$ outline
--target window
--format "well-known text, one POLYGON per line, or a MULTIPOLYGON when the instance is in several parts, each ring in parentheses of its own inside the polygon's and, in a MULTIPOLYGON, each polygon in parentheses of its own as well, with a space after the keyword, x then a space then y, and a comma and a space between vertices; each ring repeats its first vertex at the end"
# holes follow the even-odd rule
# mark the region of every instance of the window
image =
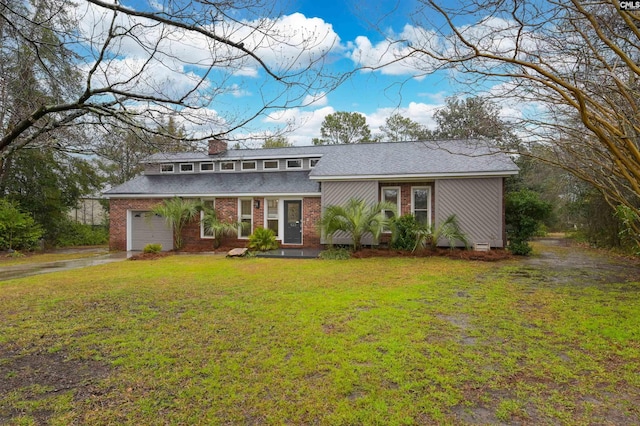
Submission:
POLYGON ((310 168, 314 168, 317 164, 319 160, 320 159, 310 159, 310 168))
POLYGON ((286 163, 286 167, 287 169, 302 168, 302 160, 300 159, 288 159, 286 163))
POLYGON ((267 170, 268 169, 278 169, 279 167, 279 161, 277 160, 265 160, 263 163, 263 169, 267 170))
POLYGON ((418 222, 426 225, 430 225, 431 221, 430 212, 430 198, 431 192, 429 187, 412 187, 412 213, 415 217, 418 222))
POLYGON ((185 164, 180 164, 180 172, 182 173, 186 173, 193 172, 194 170, 194 164, 192 163, 183 163, 185 164))
POLYGON ((239 199, 239 222, 240 222, 246 225, 241 226, 238 233, 238 238, 247 238, 251 235, 252 231, 252 211, 253 199, 239 199))
POLYGON ((279 234, 279 199, 267 199, 266 201, 267 205, 266 212, 267 219, 266 217, 267 228, 272 230, 277 237, 279 234))
POLYGON ((212 163, 201 163, 200 166, 200 171, 203 172, 209 172, 214 171, 214 164, 212 163))
POLYGON ((206 225, 203 221, 205 215, 205 211, 215 211, 215 199, 201 199, 204 210, 200 212, 201 218, 200 226, 201 230, 200 234, 201 238, 206 239, 210 239, 215 238, 215 233, 210 230, 206 230, 206 225))
POLYGON ((255 170, 256 168, 256 161, 243 161, 241 164, 242 171, 243 170, 255 170))
POLYGON ((161 170, 160 168, 161 173, 173 173, 174 171, 174 164, 161 164, 161 170))
MULTIPOLYGON (((396 206, 396 213, 391 210, 384 210, 383 212, 388 219, 394 217, 397 212, 399 215, 401 211, 400 206, 400 187, 383 187, 381 191, 381 201, 390 203, 396 206)), ((388 231, 388 229, 385 230, 388 231)))
POLYGON ((222 162, 220 165, 220 170, 225 171, 234 171, 235 169, 235 163, 233 162, 222 162))

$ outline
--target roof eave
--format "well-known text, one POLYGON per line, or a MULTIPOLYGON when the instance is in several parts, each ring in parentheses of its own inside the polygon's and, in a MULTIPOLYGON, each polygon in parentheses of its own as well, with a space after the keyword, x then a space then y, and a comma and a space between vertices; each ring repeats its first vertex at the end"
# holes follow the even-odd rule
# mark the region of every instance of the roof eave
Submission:
POLYGON ((208 193, 204 194, 200 193, 196 194, 182 193, 159 193, 155 194, 145 193, 125 193, 103 194, 104 198, 110 199, 113 198, 143 198, 147 199, 156 198, 163 198, 180 197, 187 198, 230 197, 234 198, 251 197, 317 197, 322 196, 320 192, 285 193, 281 192, 273 193, 255 192, 249 192, 245 193, 208 193))
POLYGON ((310 175, 308 179, 320 181, 333 181, 356 180, 391 180, 395 181, 400 180, 440 179, 449 178, 472 178, 495 177, 505 177, 518 174, 518 170, 508 170, 506 171, 484 172, 463 172, 441 173, 400 174, 394 175, 317 175, 319 176, 310 175))

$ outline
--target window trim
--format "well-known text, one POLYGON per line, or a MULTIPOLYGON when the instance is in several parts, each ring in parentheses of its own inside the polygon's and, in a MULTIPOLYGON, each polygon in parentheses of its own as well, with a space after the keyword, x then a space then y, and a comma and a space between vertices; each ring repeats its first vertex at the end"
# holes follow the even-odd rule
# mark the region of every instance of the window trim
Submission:
MULTIPOLYGON (((411 186, 411 213, 415 218, 415 190, 420 189, 427 190, 427 206, 426 210, 427 214, 427 225, 431 227, 432 221, 432 206, 431 199, 432 191, 431 186, 419 185, 421 186, 411 186)), ((424 211, 421 208, 420 211, 424 211)))
MULTIPOLYGON (((202 221, 204 217, 204 211, 200 211, 200 238, 203 239, 215 239, 215 236, 209 235, 205 235, 204 226, 204 225, 202 221)), ((215 211, 215 198, 201 198, 201 203, 204 203, 203 204, 208 201, 212 201, 213 203, 213 208, 215 211)))
POLYGON ((302 169, 303 167, 303 162, 301 158, 295 159, 295 158, 293 159, 287 159, 286 162, 286 168, 287 170, 292 169, 302 169), (289 164, 290 161, 295 161, 299 162, 300 166, 298 167, 290 167, 289 164))
POLYGON ((242 236, 242 227, 239 225, 238 230, 237 238, 244 240, 249 239, 249 237, 253 232, 254 217, 253 208, 254 199, 252 198, 238 198, 238 222, 241 223, 243 219, 250 219, 250 225, 249 234, 246 236, 242 236), (242 215, 242 201, 246 201, 249 200, 250 210, 250 215, 242 215))
POLYGON ((257 169, 257 161, 253 160, 248 160, 246 161, 242 161, 241 164, 241 170, 244 171, 256 171, 257 169), (245 168, 245 164, 253 164, 253 168, 245 168))
MULTIPOLYGON (((380 201, 382 202, 386 201, 384 194, 386 190, 392 189, 397 191, 396 209, 395 216, 401 216, 401 186, 381 186, 380 195, 380 201)), ((392 229, 386 228, 382 231, 385 233, 390 233, 392 229)), ((386 215, 386 210, 382 210, 382 213, 386 215)))
POLYGON ((215 171, 215 164, 212 162, 202 162, 204 163, 200 163, 200 172, 206 173, 210 173, 215 171), (213 169, 209 170, 203 170, 202 166, 204 165, 211 165, 213 169))
POLYGON ((194 163, 180 163, 179 166, 179 172, 182 173, 193 173, 195 172, 195 168, 194 163), (190 166, 191 168, 191 170, 184 171, 182 168, 184 167, 182 166, 190 166))
POLYGON ((160 173, 175 173, 175 164, 173 163, 161 163, 160 166, 160 173), (171 170, 164 170, 162 169, 166 166, 171 166, 171 170))
POLYGON ((282 237, 280 235, 282 229, 282 207, 283 201, 279 198, 264 198, 264 220, 265 228, 268 228, 268 220, 276 220, 278 223, 278 234, 276 234, 276 240, 282 240, 282 237), (276 218, 271 217, 271 219, 268 214, 268 205, 269 201, 275 201, 277 207, 276 218))
POLYGON ((222 161, 224 162, 220 162, 220 165, 219 170, 222 172, 231 172, 235 171, 235 167, 236 163, 233 161, 222 161), (224 169, 223 166, 225 164, 231 164, 233 168, 229 169, 224 169))
POLYGON ((319 158, 312 158, 310 159, 309 160, 309 168, 314 169, 317 164, 320 160, 319 158), (312 163, 315 161, 315 164, 312 163))
POLYGON ((278 160, 263 160, 263 170, 279 170, 280 168, 280 161, 278 160), (268 163, 275 163, 276 166, 274 167, 266 167, 267 162, 268 163))

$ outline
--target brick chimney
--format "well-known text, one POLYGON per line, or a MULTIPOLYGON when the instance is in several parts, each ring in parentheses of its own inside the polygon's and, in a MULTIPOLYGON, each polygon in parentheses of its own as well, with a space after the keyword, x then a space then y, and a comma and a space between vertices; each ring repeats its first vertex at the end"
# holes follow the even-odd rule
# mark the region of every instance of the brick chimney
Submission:
POLYGON ((215 155, 223 153, 227 150, 227 142, 225 141, 214 139, 212 139, 208 141, 209 145, 208 154, 211 155, 215 155))

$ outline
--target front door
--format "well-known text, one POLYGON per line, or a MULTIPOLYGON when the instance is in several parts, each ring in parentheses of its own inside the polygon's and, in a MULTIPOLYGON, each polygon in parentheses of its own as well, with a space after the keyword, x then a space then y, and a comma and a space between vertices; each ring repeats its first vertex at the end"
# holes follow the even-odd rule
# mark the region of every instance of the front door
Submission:
POLYGON ((284 203, 285 216, 284 239, 283 244, 302 244, 302 223, 301 219, 302 213, 302 200, 285 200, 284 203))

